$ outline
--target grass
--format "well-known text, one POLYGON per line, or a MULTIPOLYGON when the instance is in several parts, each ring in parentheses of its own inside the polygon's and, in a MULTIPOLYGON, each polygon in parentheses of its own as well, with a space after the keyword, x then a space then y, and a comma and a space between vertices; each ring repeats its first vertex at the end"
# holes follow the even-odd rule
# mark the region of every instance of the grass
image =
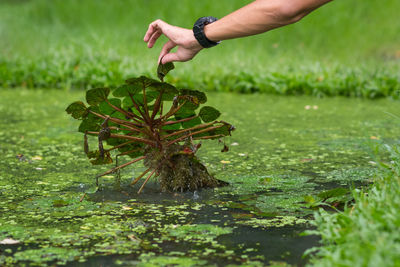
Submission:
MULTIPOLYGON (((367 97, 371 98, 384 96, 399 97, 399 30, 395 23, 400 5, 396 0, 386 1, 384 6, 377 0, 367 2, 334 1, 311 14, 298 23, 257 36, 223 42, 220 46, 202 52, 191 62, 179 63, 172 80, 184 86, 206 90, 273 93, 280 94, 340 95, 367 97)), ((157 57, 165 37, 152 49, 147 49, 142 39, 149 22, 159 17, 172 24, 189 28, 197 18, 206 14, 221 17, 251 1, 204 1, 200 2, 171 0, 167 3, 161 0, 143 1, 76 1, 46 0, 21 1, 3 1, 0 5, 0 48, 3 52, 0 58, 0 87, 80 88, 119 84, 127 77, 145 74, 154 76, 157 57)))
POLYGON ((314 257, 311 266, 322 266, 326 267, 333 266, 400 266, 400 235, 398 230, 400 225, 400 218, 398 210, 400 206, 400 144, 390 146, 386 145, 380 146, 391 154, 391 162, 387 163, 381 163, 381 170, 379 175, 377 175, 374 185, 367 191, 354 190, 354 195, 356 203, 355 207, 349 207, 343 212, 331 214, 321 210, 315 217, 315 225, 319 228, 314 232, 322 236, 322 246, 315 249, 317 253, 314 257))

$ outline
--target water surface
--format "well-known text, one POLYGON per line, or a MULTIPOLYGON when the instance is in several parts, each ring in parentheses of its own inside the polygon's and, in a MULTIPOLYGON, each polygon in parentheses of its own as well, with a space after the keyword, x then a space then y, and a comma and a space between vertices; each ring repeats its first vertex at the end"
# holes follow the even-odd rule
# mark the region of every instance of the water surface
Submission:
MULTIPOLYGON (((83 154, 82 135, 76 131, 78 123, 67 116, 63 109, 72 101, 83 98, 84 92, 8 90, 1 90, 0 96, 0 242, 9 239, 19 243, 12 245, 0 245, 0 265, 36 265, 67 264, 71 266, 191 266, 212 265, 221 266, 232 265, 263 266, 267 264, 290 264, 301 267, 307 261, 301 257, 306 249, 318 244, 318 237, 299 235, 311 227, 310 222, 321 192, 339 187, 347 189, 356 186, 365 186, 374 180, 375 164, 371 153, 376 142, 391 142, 398 137, 400 126, 389 114, 399 114, 398 102, 387 100, 372 101, 340 98, 319 99, 306 97, 285 97, 262 95, 208 94, 209 104, 222 111, 222 119, 234 124, 237 129, 225 142, 230 148, 230 152, 220 153, 223 144, 216 141, 204 142, 198 155, 215 176, 230 183, 227 187, 190 193, 160 193, 156 181, 149 184, 140 196, 136 194, 137 188, 129 188, 128 183, 145 168, 141 164, 122 170, 122 192, 113 190, 114 176, 108 176, 100 180, 102 190, 96 192, 94 177, 108 167, 92 167, 83 154)), ((344 194, 325 200, 327 204, 339 203, 348 196, 344 194)))

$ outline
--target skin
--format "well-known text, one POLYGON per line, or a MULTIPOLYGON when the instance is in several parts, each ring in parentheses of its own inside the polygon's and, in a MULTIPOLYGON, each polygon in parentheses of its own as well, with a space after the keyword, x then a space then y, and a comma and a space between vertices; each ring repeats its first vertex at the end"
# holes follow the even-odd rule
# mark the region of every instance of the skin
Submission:
MULTIPOLYGON (((321 6, 332 0, 257 0, 231 13, 217 21, 204 27, 204 32, 207 38, 213 41, 219 41, 249 36, 266 32, 270 30, 294 23, 298 21, 311 12, 321 6)), ((159 37, 164 34, 169 39, 164 45, 159 56, 158 63, 161 59, 163 64, 177 61, 184 62, 190 60, 196 56, 203 48, 195 38, 191 29, 187 29, 171 25, 159 19, 150 24, 144 38, 144 40, 149 48, 153 47, 159 37), (169 52, 177 46, 176 52, 169 52)))

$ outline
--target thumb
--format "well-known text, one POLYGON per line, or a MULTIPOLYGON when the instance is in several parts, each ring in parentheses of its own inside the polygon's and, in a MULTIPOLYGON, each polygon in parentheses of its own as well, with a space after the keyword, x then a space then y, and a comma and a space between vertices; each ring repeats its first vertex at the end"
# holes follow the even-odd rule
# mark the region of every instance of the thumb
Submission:
POLYGON ((177 61, 181 61, 178 56, 177 53, 169 53, 165 55, 164 55, 161 60, 161 63, 164 64, 171 62, 177 61))

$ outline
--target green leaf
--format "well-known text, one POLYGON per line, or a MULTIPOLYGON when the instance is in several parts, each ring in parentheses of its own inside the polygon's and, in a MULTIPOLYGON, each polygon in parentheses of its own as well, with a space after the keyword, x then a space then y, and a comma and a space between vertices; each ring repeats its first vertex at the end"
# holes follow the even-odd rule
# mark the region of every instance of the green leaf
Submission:
MULTIPOLYGON (((175 130, 179 130, 181 127, 182 126, 178 123, 174 123, 176 124, 165 125, 161 128, 164 130, 169 130, 167 131, 175 130)), ((174 121, 174 119, 169 119, 166 121, 174 121)))
POLYGON ((100 130, 100 126, 95 122, 89 119, 84 119, 81 123, 78 129, 79 132, 85 133, 87 131, 98 131, 100 130))
POLYGON ((206 106, 202 107, 199 113, 199 115, 204 122, 210 122, 216 120, 221 114, 218 110, 210 106, 206 106))
POLYGON ((134 85, 139 86, 142 91, 144 85, 145 89, 146 88, 153 84, 153 83, 157 83, 159 81, 143 76, 141 76, 137 78, 131 78, 126 80, 126 83, 130 85, 134 85))
POLYGON ((163 81, 165 76, 169 73, 169 71, 173 70, 175 67, 173 63, 171 62, 164 64, 159 63, 157 70, 157 75, 160 80, 163 81))
POLYGON ((117 88, 112 92, 113 96, 118 97, 122 97, 129 96, 129 94, 135 95, 137 93, 142 91, 142 86, 138 84, 125 84, 117 88))
MULTIPOLYGON (((90 112, 86 118, 87 119, 92 122, 95 123, 101 123, 105 120, 91 113, 90 112)), ((90 111, 92 111, 100 114, 101 113, 99 107, 97 106, 91 106, 87 109, 90 111)))
MULTIPOLYGON (((126 119, 125 115, 118 111, 116 111, 109 116, 115 118, 122 120, 127 120, 127 117, 126 119)), ((108 124, 109 122, 109 126, 114 126, 119 127, 119 124, 115 123, 116 122, 109 121, 108 124)))
POLYGON ((175 95, 179 93, 179 92, 175 87, 168 83, 162 82, 157 82, 155 83, 154 83, 149 86, 149 90, 154 90, 159 92, 163 92, 165 94, 173 94, 175 95))
POLYGON ((76 101, 71 104, 66 108, 66 111, 69 115, 70 113, 72 117, 76 119, 80 119, 86 117, 88 113, 87 107, 86 107, 84 103, 80 101, 76 101))
POLYGON ((219 134, 220 135, 226 136, 230 136, 232 131, 235 129, 231 124, 226 123, 221 127, 220 128, 208 131, 207 132, 192 136, 194 137, 207 136, 215 136, 215 138, 220 138, 219 134))
POLYGON ((91 89, 86 92, 86 100, 88 104, 92 106, 96 106, 100 103, 106 100, 110 92, 110 89, 108 88, 94 88, 96 89, 91 89))
POLYGON ((180 89, 179 92, 180 95, 182 96, 186 95, 190 96, 195 97, 197 98, 199 103, 202 104, 206 103, 207 101, 207 97, 205 93, 197 90, 184 89, 180 89))
POLYGON ((202 123, 199 117, 197 117, 193 119, 188 121, 184 122, 181 123, 183 128, 185 129, 193 127, 202 123))
POLYGON ((187 102, 183 107, 179 109, 179 111, 175 114, 175 118, 180 119, 188 118, 189 117, 196 116, 195 112, 192 108, 191 106, 186 106, 187 102))
POLYGON ((214 135, 219 135, 230 136, 231 134, 231 130, 232 132, 235 128, 235 127, 229 124, 224 125, 223 127, 216 129, 210 132, 214 135))
MULTIPOLYGON (((137 94, 132 97, 135 102, 139 105, 143 105, 144 103, 144 101, 143 94, 137 94)), ((122 103, 124 108, 129 108, 134 106, 131 98, 129 97, 125 97, 122 103)), ((154 100, 155 94, 146 94, 147 103, 149 103, 154 100)), ((157 92, 156 94, 158 94, 157 92)))
POLYGON ((126 142, 126 140, 115 138, 109 138, 106 140, 104 141, 108 144, 106 145, 112 146, 116 146, 126 142))
POLYGON ((338 187, 327 191, 324 191, 318 194, 317 196, 322 199, 328 199, 330 198, 342 196, 348 194, 350 192, 349 189, 345 188, 338 187))
MULTIPOLYGON (((104 101, 99 104, 99 109, 102 114, 109 115, 115 111, 115 109, 110 106, 107 102, 107 101, 104 101)), ((119 108, 121 108, 121 100, 117 98, 113 98, 108 100, 113 105, 119 108)))

